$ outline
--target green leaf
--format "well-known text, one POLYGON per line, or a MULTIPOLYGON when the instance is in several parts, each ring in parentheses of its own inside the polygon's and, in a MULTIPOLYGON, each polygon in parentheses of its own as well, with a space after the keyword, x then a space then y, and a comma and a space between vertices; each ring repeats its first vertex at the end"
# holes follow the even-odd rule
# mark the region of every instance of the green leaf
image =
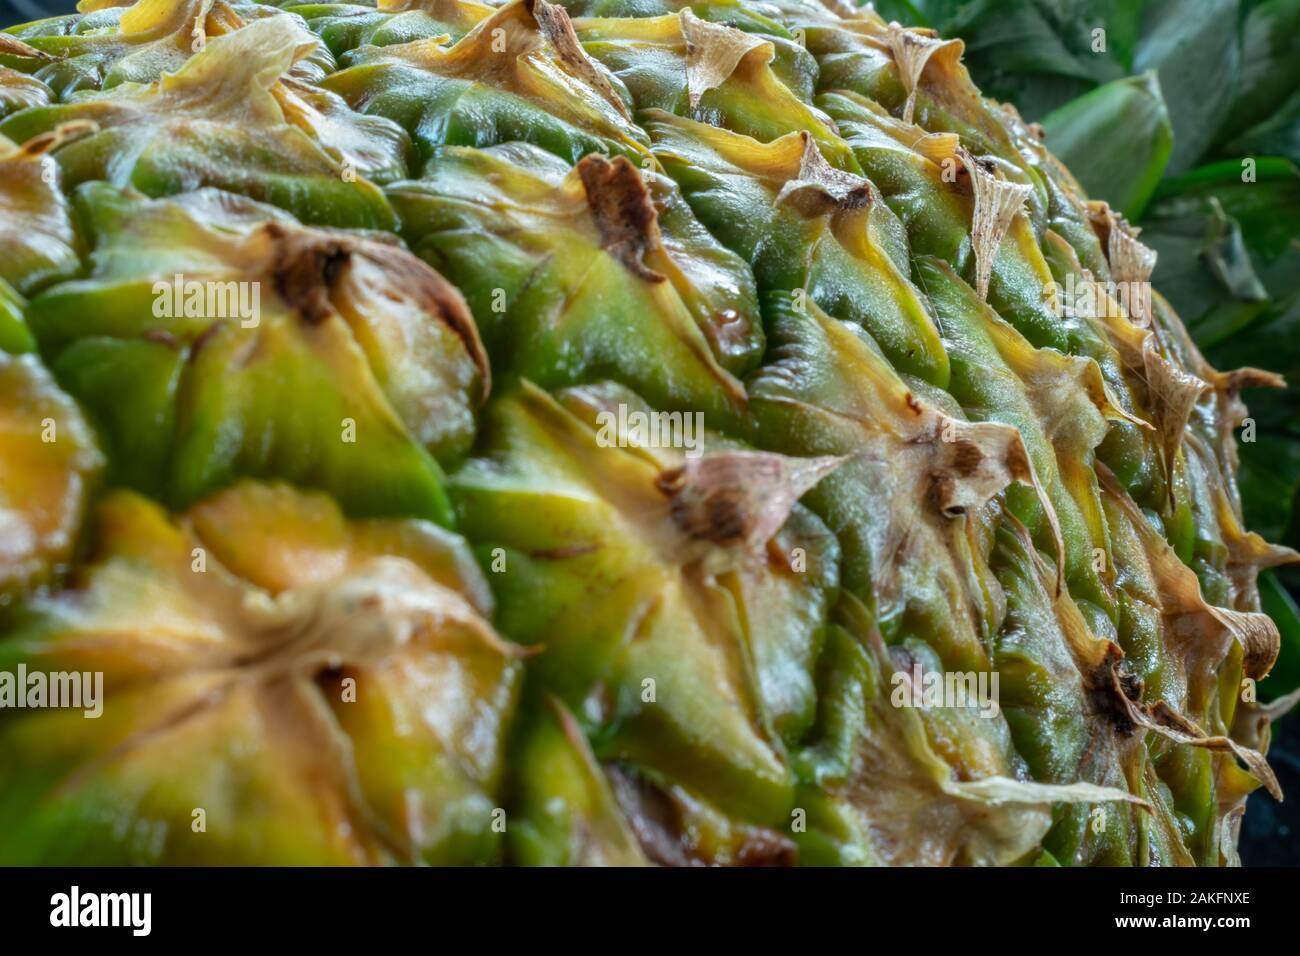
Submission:
POLYGON ((910 0, 885 0, 874 5, 886 19, 907 20, 912 8, 922 15, 919 24, 933 26, 945 37, 960 37, 966 44, 965 61, 985 95, 1014 102, 1025 117, 1036 119, 1101 85, 1130 74, 1145 0, 910 0))
POLYGON ((1127 72, 1125 64, 1114 57, 1108 43, 1107 52, 1097 53, 1092 50, 1092 31, 1108 22, 1104 10, 1110 3, 1074 2, 1065 11, 1041 0, 977 0, 960 4, 930 4, 926 7, 932 22, 944 36, 961 38, 967 46, 964 59, 986 96, 1015 102, 1025 117, 1040 117, 1101 84, 1122 77, 1127 72))
POLYGON ((1271 155, 1283 157, 1300 164, 1300 91, 1280 106, 1273 115, 1246 131, 1239 137, 1223 147, 1221 152, 1231 155, 1271 155))
POLYGON ((1208 360, 1217 368, 1226 369, 1248 366, 1266 368, 1283 374, 1293 386, 1283 391, 1262 390, 1249 393, 1247 399, 1251 414, 1265 431, 1284 432, 1300 440, 1300 393, 1294 386, 1300 383, 1300 292, 1280 300, 1270 301, 1242 327, 1213 344, 1205 344, 1203 349, 1208 360))
POLYGON ((1210 271, 1235 298, 1244 301, 1265 301, 1268 295, 1253 268, 1238 221, 1225 214, 1217 198, 1211 197, 1208 202, 1211 208, 1210 227, 1205 254, 1210 271))
POLYGON ((1150 73, 1109 83, 1049 114, 1044 120, 1048 147, 1070 168, 1091 197, 1104 199, 1131 219, 1137 219, 1153 193, 1170 157, 1174 136, 1160 86, 1154 74, 1150 73))
POLYGON ((1152 280, 1186 318, 1193 321, 1214 306, 1234 296, 1234 286, 1214 277, 1209 259, 1216 240, 1223 236, 1215 218, 1220 216, 1237 226, 1255 275, 1272 298, 1280 299, 1300 289, 1300 169, 1288 160, 1273 158, 1247 158, 1210 164, 1161 183, 1143 221, 1142 240, 1160 253, 1152 280))
POLYGON ((887 21, 895 21, 906 26, 920 26, 927 27, 932 25, 921 8, 927 5, 923 1, 915 4, 909 0, 877 0, 872 4, 877 13, 887 21))
POLYGON ((1100 27, 1105 31, 1105 50, 1100 52, 1120 65, 1127 73, 1133 73, 1133 62, 1141 32, 1142 17, 1149 0, 1041 0, 1048 9, 1048 15, 1055 19, 1067 35, 1082 38, 1087 44, 1088 53, 1093 54, 1094 30, 1100 27))
POLYGON ((1300 686, 1300 609, 1272 571, 1260 575, 1259 587, 1262 610, 1270 616, 1277 625, 1281 636, 1281 647, 1277 661, 1269 676, 1260 686, 1259 695, 1262 700, 1273 700, 1300 686))
POLYGON ((962 9, 970 5, 970 0, 893 0, 894 3, 907 2, 909 6, 914 6, 921 15, 927 20, 929 25, 938 29, 949 20, 960 13, 962 9))
POLYGON ((1270 540, 1283 541, 1294 516, 1294 506, 1297 489, 1300 485, 1300 436, 1283 432, 1271 433, 1264 429, 1253 442, 1240 442, 1239 447, 1240 467, 1238 482, 1242 496, 1247 526, 1270 540))
POLYGON ((995 69, 1012 72, 1038 72, 1092 80, 1096 78, 1089 66, 1077 59, 1033 0, 1004 1, 1000 3, 979 2, 965 6, 960 13, 944 24, 944 34, 961 37, 965 40, 967 60, 972 63, 986 62, 995 69))
MULTIPOLYGON (((1283 373, 1292 385, 1284 390, 1253 390, 1245 396, 1250 415, 1238 446, 1240 465, 1238 480, 1247 525, 1269 539, 1300 545, 1300 534, 1295 521, 1295 505, 1300 483, 1300 391, 1294 386, 1300 382, 1300 293, 1278 302, 1257 303, 1238 307, 1243 320, 1233 330, 1224 325, 1210 331, 1218 336, 1199 339, 1209 361, 1218 368, 1233 368, 1247 365, 1271 369, 1283 373)), ((1230 313, 1230 306, 1215 310, 1220 318, 1230 313)), ((1201 336, 1202 328, 1193 327, 1193 335, 1201 336)))
POLYGON ((1183 316, 1184 323, 1199 347, 1205 351, 1239 334, 1270 311, 1273 306, 1272 300, 1243 302, 1233 301, 1221 302, 1198 317, 1190 313, 1183 316))
MULTIPOLYGON (((1300 232, 1300 172, 1286 159, 1264 158, 1249 164, 1240 159, 1213 163, 1162 183, 1146 212, 1141 239, 1159 253, 1152 281, 1184 316, 1189 329, 1212 364, 1221 369, 1252 365, 1283 373, 1293 385, 1300 382, 1300 232)), ((1281 392, 1260 389, 1248 395, 1254 442, 1242 435, 1239 482, 1247 525, 1274 541, 1295 534, 1293 509, 1300 478, 1300 392, 1293 387, 1281 392)))
POLYGON ((1143 19, 1143 34, 1135 53, 1134 70, 1157 70, 1176 137, 1169 167, 1171 174, 1193 167, 1206 152, 1231 109, 1237 87, 1240 58, 1236 32, 1232 27, 1238 20, 1238 0, 1154 0, 1143 19))
POLYGON ((1241 53, 1239 82, 1232 108, 1224 123, 1223 135, 1232 135, 1269 120, 1288 100, 1299 102, 1294 95, 1300 80, 1300 59, 1296 47, 1296 37, 1300 32, 1300 0, 1266 0, 1248 12, 1241 33, 1241 53))

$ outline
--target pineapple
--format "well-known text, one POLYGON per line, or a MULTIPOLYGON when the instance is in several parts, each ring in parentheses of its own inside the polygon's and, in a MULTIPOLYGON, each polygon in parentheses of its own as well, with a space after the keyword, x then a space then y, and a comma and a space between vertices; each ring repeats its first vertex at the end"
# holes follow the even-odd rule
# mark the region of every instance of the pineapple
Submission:
POLYGON ((1230 865, 1247 794, 1279 787, 1265 759, 1270 725, 1294 698, 1262 706, 1254 690, 1278 657, 1279 629, 1259 608, 1258 572, 1298 558, 1243 528, 1234 443, 1243 387, 1280 385, 1269 372, 1210 368, 1160 294, 1144 296, 1155 258, 1120 212, 1088 198, 1014 109, 981 98, 962 64, 962 43, 820 0, 401 0, 268 6, 212 0, 83 0, 81 10, 0 35, 0 863, 734 865, 1230 865), (32 696, 33 674, 86 678, 79 705, 32 696))

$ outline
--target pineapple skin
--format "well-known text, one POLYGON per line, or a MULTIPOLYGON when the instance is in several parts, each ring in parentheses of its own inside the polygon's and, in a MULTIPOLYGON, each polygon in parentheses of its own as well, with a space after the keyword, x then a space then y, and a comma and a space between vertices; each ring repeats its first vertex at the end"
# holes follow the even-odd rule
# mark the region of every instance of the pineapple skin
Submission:
POLYGON ((0 789, 0 864, 1045 865, 1233 865, 1246 796, 1261 785, 1281 797, 1263 754, 1281 704, 1255 702, 1280 642, 1255 590, 1258 571, 1298 557, 1242 527, 1233 432, 1247 416, 1240 391, 1281 382, 1260 369, 1213 370, 1149 280, 1155 258, 1121 215, 1088 198, 1013 108, 982 99, 961 63, 962 45, 829 0, 514 0, 378 0, 377 5, 88 0, 79 12, 0 33, 0 789), (33 704, 31 675, 84 675, 98 703, 33 704))

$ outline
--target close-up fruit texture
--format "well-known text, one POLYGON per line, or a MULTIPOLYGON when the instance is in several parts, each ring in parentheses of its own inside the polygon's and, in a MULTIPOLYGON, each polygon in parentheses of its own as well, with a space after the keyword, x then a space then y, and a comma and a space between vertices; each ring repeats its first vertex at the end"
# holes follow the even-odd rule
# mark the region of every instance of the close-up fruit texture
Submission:
POLYGON ((1214 61, 1153 4, 1114 4, 1113 20, 1071 24, 1035 3, 850 3, 845 0, 388 0, 270 5, 209 0, 82 0, 78 8, 0 32, 0 864, 1026 865, 1233 866, 1248 796, 1284 797, 1266 752, 1300 685, 1300 619, 1276 569, 1292 562, 1294 393, 1284 390, 1297 318, 1296 103, 1298 4, 1239 2, 1214 29, 1232 51, 1231 90, 1209 103, 1214 61), (1168 66, 1191 46, 1207 76, 1168 66))

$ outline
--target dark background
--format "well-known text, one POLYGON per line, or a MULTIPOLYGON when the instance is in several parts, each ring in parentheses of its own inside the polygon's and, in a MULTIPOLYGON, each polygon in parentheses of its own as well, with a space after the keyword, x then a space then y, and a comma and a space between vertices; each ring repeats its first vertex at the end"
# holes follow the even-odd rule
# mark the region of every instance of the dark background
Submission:
POLYGON ((0 0, 0 26, 8 26, 53 15, 75 11, 75 0, 14 0, 0 0))
MULTIPOLYGON (((1279 805, 1261 789, 1250 797, 1242 828, 1240 850, 1244 865, 1300 866, 1300 718, 1299 709, 1273 727, 1274 736, 1268 755, 1283 790, 1291 799, 1279 805)), ((75 0, 0 0, 0 28, 40 18, 75 11, 75 0)))

